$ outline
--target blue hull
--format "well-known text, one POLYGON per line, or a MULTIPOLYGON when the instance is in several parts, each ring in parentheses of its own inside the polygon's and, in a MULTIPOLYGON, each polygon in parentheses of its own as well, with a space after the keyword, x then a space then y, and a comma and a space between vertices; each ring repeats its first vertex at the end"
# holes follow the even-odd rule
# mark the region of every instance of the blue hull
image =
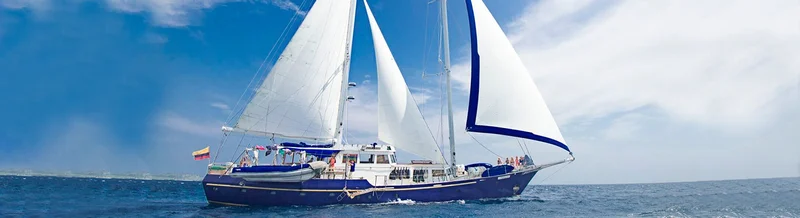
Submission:
POLYGON ((508 197, 520 194, 527 186, 537 171, 520 171, 496 176, 457 181, 416 185, 381 186, 375 187, 369 184, 366 180, 318 179, 313 179, 300 183, 284 183, 250 182, 228 176, 212 175, 206 175, 202 182, 208 202, 212 204, 238 206, 274 206, 299 205, 363 204, 380 203, 402 200, 412 200, 416 202, 428 202, 508 197), (352 199, 343 191, 346 187, 350 191, 374 188, 379 190, 358 196, 352 199))

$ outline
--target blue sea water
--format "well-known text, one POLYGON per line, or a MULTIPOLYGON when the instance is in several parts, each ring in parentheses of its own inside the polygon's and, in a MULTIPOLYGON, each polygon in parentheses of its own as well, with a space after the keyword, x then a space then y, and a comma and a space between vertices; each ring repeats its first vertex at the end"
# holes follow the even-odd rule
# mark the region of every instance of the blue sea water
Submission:
POLYGON ((434 203, 417 203, 410 201, 373 205, 338 205, 319 207, 224 207, 207 205, 200 182, 152 180, 5 176, 0 176, 0 216, 5 217, 800 217, 800 178, 762 179, 680 183, 607 185, 541 185, 531 186, 520 196, 502 199, 457 201, 434 203))

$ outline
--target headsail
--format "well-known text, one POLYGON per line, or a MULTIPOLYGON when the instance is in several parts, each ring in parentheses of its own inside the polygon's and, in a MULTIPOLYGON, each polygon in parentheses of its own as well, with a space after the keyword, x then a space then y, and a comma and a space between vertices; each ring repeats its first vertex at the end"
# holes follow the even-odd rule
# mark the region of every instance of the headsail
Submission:
POLYGON ((332 140, 335 136, 342 95, 342 86, 347 79, 345 75, 348 47, 348 35, 351 6, 356 1, 318 0, 312 7, 278 60, 245 108, 235 126, 235 130, 267 134, 274 134, 281 137, 302 138, 324 141, 332 140))
POLYGON ((378 121, 379 125, 378 134, 379 140, 393 145, 397 148, 428 159, 438 163, 444 163, 444 159, 433 137, 430 133, 420 111, 411 94, 376 21, 368 5, 365 0, 365 7, 369 18, 374 45, 378 78, 378 121))
POLYGON ((553 117, 535 84, 533 79, 504 33, 485 5, 482 0, 466 0, 469 20, 471 41, 471 86, 466 127, 468 131, 495 134, 535 140, 555 145, 565 150, 570 151, 553 117))

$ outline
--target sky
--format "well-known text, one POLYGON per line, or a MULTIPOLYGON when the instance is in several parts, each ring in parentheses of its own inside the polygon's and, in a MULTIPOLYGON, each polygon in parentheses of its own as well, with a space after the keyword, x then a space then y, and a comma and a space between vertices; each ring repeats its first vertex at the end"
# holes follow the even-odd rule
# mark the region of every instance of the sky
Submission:
MULTIPOLYGON (((538 85, 577 161, 542 171, 533 184, 590 184, 667 182, 800 176, 800 2, 793 0, 666 1, 556 0, 484 0, 538 85)), ((238 142, 227 142, 219 155, 216 149, 223 137, 220 128, 240 106, 237 101, 259 69, 268 69, 290 36, 308 11, 310 0, 0 0, 0 122, 0 169, 29 169, 49 171, 92 171, 203 174, 208 162, 192 160, 190 153, 211 144, 213 155, 228 160, 238 142)), ((368 0, 390 48, 433 133, 442 144, 442 94, 438 52, 438 2, 368 0)), ((494 162, 498 156, 521 155, 517 139, 481 134, 469 134, 464 131, 469 75, 469 56, 467 20, 463 0, 448 1, 457 150, 459 163, 494 162)), ((350 79, 359 86, 349 91, 357 99, 347 105, 346 135, 349 142, 366 143, 376 141, 377 99, 373 48, 363 3, 358 1, 350 79)), ((567 158, 564 151, 548 144, 524 141, 537 164, 567 158)))

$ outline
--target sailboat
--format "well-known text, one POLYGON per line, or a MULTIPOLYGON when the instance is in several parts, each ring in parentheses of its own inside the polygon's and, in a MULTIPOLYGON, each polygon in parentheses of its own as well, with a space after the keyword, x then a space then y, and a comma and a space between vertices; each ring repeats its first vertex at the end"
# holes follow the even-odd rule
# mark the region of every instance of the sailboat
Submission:
POLYGON ((348 96, 348 88, 355 86, 348 79, 357 0, 317 0, 266 77, 249 100, 233 125, 221 127, 225 136, 220 148, 233 133, 269 138, 273 145, 246 148, 231 162, 217 163, 215 158, 202 182, 207 200, 212 205, 246 206, 361 204, 408 200, 426 202, 510 197, 522 193, 536 174, 543 169, 575 160, 533 80, 495 19, 481 0, 465 0, 469 23, 471 48, 471 83, 466 121, 466 131, 542 142, 559 147, 569 153, 569 158, 552 163, 534 164, 527 155, 523 164, 507 163, 494 165, 486 163, 458 164, 456 160, 450 80, 450 66, 446 0, 440 0, 449 128, 449 162, 430 132, 366 0, 363 4, 370 24, 377 67, 378 87, 378 144, 346 144, 342 132, 345 104, 354 98, 348 96), (424 159, 398 164, 396 156, 398 149, 424 159), (260 150, 272 156, 272 162, 264 164, 258 162, 260 150), (275 138, 285 140, 278 143, 275 138))

